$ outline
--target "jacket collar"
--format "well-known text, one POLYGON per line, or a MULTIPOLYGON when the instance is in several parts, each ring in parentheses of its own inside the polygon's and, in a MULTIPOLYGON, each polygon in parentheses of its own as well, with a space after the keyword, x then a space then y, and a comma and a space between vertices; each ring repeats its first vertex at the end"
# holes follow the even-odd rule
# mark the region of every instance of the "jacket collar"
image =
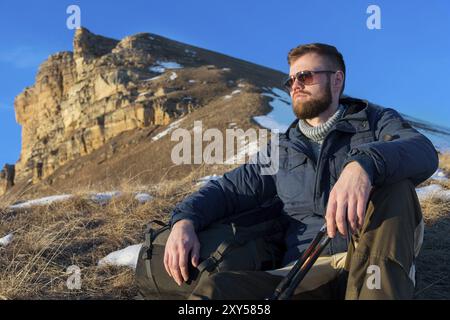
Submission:
POLYGON ((344 104, 347 107, 342 118, 340 120, 336 125, 336 129, 341 131, 353 133, 366 131, 370 130, 368 118, 368 110, 369 102, 366 100, 359 99, 346 96, 340 99, 340 103, 344 104))

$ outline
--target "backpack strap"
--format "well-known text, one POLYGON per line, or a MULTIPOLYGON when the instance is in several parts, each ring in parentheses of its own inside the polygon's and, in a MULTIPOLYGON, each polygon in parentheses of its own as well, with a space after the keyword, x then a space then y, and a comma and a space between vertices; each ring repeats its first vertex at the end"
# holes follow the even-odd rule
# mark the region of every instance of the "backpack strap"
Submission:
POLYGON ((153 220, 148 223, 145 233, 145 240, 143 245, 146 249, 146 251, 144 254, 143 258, 147 260, 150 260, 152 255, 153 246, 153 242, 156 237, 161 233, 165 231, 170 228, 170 225, 163 222, 159 220, 153 220), (155 223, 161 226, 161 228, 155 231, 151 226, 152 223, 155 223))
POLYGON ((161 293, 154 276, 151 266, 150 262, 152 258, 153 244, 154 239, 161 233, 167 230, 171 225, 166 224, 159 220, 151 220, 147 226, 145 234, 145 240, 143 246, 145 251, 142 256, 144 260, 145 268, 147 275, 148 279, 152 281, 154 287, 159 294, 161 293), (163 227, 155 231, 151 226, 152 223, 155 223, 163 227))
POLYGON ((223 259, 229 249, 236 246, 237 240, 236 242, 234 239, 230 241, 228 240, 223 241, 215 251, 206 259, 199 264, 197 268, 201 274, 205 271, 212 272, 218 265, 223 259))
MULTIPOLYGON (((210 254, 210 256, 199 264, 197 268, 201 274, 205 271, 212 272, 216 268, 223 259, 229 250, 237 247, 242 246, 250 240, 256 238, 264 236, 267 234, 267 230, 263 230, 249 233, 245 235, 237 232, 237 228, 233 222, 232 225, 234 237, 232 239, 228 239, 222 242, 214 252, 210 254)), ((284 230, 283 224, 278 221, 273 221, 273 223, 271 226, 271 233, 275 234, 284 230)))

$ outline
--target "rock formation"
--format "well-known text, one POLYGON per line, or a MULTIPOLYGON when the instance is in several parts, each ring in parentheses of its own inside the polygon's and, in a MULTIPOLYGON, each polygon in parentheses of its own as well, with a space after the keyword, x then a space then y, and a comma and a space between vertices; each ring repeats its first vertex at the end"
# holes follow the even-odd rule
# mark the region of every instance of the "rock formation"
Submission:
POLYGON ((22 145, 20 157, 13 170, 9 167, 0 177, 0 196, 18 179, 34 183, 44 180, 65 164, 90 154, 124 132, 167 125, 175 119, 190 113, 214 100, 219 100, 237 87, 239 81, 271 85, 281 83, 282 73, 210 51, 191 46, 149 33, 142 33, 126 37, 120 41, 93 34, 84 27, 76 31, 73 42, 73 52, 60 52, 52 55, 40 65, 34 85, 26 88, 15 100, 16 121, 22 126, 22 145))
POLYGON ((22 176, 31 173, 33 181, 37 181, 48 176, 58 167, 74 158, 88 154, 122 132, 151 125, 165 125, 173 118, 184 114, 196 106, 195 99, 178 99, 169 97, 169 93, 173 93, 182 89, 162 83, 157 77, 163 78, 162 73, 175 65, 170 59, 177 58, 176 68, 193 66, 196 62, 192 54, 180 54, 181 48, 164 46, 161 38, 147 34, 138 34, 119 41, 92 34, 86 29, 82 28, 77 30, 74 40, 74 52, 63 52, 53 55, 39 67, 35 85, 24 90, 15 100, 16 121, 22 126, 22 149, 20 159, 16 165, 17 175, 22 176), (164 57, 167 61, 159 61, 159 57, 164 57), (165 64, 171 64, 165 69, 165 64))

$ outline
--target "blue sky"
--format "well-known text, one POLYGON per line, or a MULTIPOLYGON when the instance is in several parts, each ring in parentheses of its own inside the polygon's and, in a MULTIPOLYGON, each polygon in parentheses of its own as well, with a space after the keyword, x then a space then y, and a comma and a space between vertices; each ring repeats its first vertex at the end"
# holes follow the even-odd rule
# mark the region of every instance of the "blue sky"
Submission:
POLYGON ((20 126, 16 125, 13 107, 14 98, 26 87, 33 84, 38 67, 49 55, 58 51, 71 50, 74 31, 66 28, 67 7, 73 3, 81 7, 81 24, 96 33, 119 39, 140 32, 151 32, 183 42, 223 53, 287 72, 286 55, 289 49, 301 43, 322 42, 333 44, 343 53, 347 66, 346 93, 368 99, 379 104, 396 108, 401 112, 445 126, 450 126, 450 101, 447 94, 450 90, 450 0, 424 0, 394 1, 390 0, 292 1, 255 0, 201 1, 189 1, 175 0, 170 1, 134 0, 120 1, 92 0, 86 1, 42 0, 31 1, 0 2, 0 165, 17 162, 20 151, 20 126), (370 4, 378 5, 381 10, 381 30, 368 30, 366 20, 371 15, 365 12, 370 4))

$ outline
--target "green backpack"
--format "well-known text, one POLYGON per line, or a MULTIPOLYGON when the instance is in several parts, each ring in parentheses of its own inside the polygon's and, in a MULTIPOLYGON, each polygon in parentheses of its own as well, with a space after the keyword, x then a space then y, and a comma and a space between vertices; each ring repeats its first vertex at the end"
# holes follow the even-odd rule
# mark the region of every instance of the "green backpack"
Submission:
POLYGON ((139 292, 138 299, 171 299, 180 300, 187 299, 197 284, 200 276, 221 271, 256 270, 269 270, 279 268, 285 250, 284 243, 284 236, 287 226, 287 222, 281 213, 282 205, 280 199, 276 198, 258 208, 224 219, 212 224, 204 230, 197 233, 201 247, 199 264, 196 269, 189 262, 189 280, 178 286, 173 279, 166 272, 163 261, 166 242, 170 233, 170 226, 159 221, 152 221, 145 233, 145 241, 140 251, 136 269, 136 282, 139 292), (152 222, 157 224, 161 227, 156 230, 151 227, 152 222))

